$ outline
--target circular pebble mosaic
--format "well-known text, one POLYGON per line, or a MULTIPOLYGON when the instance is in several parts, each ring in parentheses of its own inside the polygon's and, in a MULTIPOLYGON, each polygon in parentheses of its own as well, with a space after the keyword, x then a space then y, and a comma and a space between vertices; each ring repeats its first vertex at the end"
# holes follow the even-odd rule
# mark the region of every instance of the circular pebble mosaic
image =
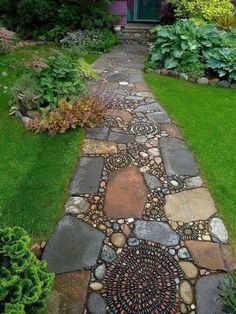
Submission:
POLYGON ((143 122, 139 121, 141 122, 136 122, 131 125, 130 128, 130 132, 134 134, 139 136, 140 135, 157 134, 157 133, 159 134, 160 133, 160 129, 154 124, 149 122, 143 122))
POLYGON ((197 240, 199 236, 199 233, 197 228, 192 224, 193 225, 188 224, 184 224, 180 226, 179 226, 177 230, 176 230, 179 235, 182 241, 183 240, 197 240))
POLYGON ((130 154, 124 152, 123 154, 122 152, 120 153, 114 154, 108 157, 105 161, 105 166, 107 170, 111 171, 115 171, 122 168, 125 168, 131 165, 133 161, 133 160, 130 154))
POLYGON ((129 314, 173 314, 177 312, 179 307, 178 287, 176 282, 183 278, 183 274, 175 259, 168 251, 168 249, 156 243, 141 240, 138 246, 124 248, 122 252, 118 256, 115 261, 109 265, 103 281, 104 287, 103 295, 107 302, 108 309, 107 313, 112 314, 118 314, 122 313, 129 314))

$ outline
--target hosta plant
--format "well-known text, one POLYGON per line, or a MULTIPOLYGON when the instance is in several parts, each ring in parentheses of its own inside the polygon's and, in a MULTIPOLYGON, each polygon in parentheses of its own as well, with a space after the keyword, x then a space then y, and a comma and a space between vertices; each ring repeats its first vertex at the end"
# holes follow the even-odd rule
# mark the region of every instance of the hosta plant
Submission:
POLYGON ((8 228, 0 229, 0 299, 0 313, 7 314, 29 314, 33 313, 38 314, 42 313, 45 306, 45 301, 51 290, 54 278, 54 275, 46 272, 46 261, 40 262, 33 253, 29 249, 30 240, 24 230, 15 226, 14 228, 8 228))
POLYGON ((217 72, 219 76, 219 77, 223 77, 231 81, 236 81, 236 48, 230 48, 226 47, 228 48, 216 48, 211 50, 204 54, 204 55, 206 59, 206 66, 211 69, 217 72))

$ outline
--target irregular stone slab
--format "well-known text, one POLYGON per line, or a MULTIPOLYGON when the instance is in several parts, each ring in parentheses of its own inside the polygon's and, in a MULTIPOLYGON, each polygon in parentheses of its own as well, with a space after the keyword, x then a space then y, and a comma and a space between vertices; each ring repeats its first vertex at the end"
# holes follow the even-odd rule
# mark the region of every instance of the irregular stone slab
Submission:
POLYGON ((150 103, 152 104, 144 105, 140 106, 135 109, 134 112, 137 113, 145 113, 151 111, 160 111, 161 108, 159 104, 155 103, 150 103))
POLYGON ((65 212, 69 214, 78 214, 83 213, 88 210, 89 206, 89 204, 87 200, 81 197, 69 197, 65 205, 65 212))
POLYGON ((71 216, 66 216, 61 219, 47 244, 43 254, 42 259, 47 261, 47 269, 49 272, 53 272, 57 274, 75 271, 85 268, 91 267, 95 265, 105 236, 102 232, 95 229, 89 225, 71 216))
POLYGON ((152 113, 147 113, 146 116, 149 120, 150 121, 156 124, 157 123, 167 123, 171 121, 167 114, 164 112, 154 112, 152 113))
POLYGON ((220 218, 213 218, 210 222, 210 233, 213 238, 218 242, 227 242, 228 240, 228 233, 225 226, 223 222, 220 218))
POLYGON ((142 96, 134 96, 130 95, 125 98, 126 100, 135 101, 141 101, 145 98, 142 96))
POLYGON ((160 188, 162 185, 161 181, 155 176, 148 173, 145 173, 144 176, 145 182, 148 188, 152 190, 154 190, 160 188))
POLYGON ((129 112, 124 110, 114 109, 108 109, 105 114, 107 116, 109 116, 114 118, 118 117, 123 119, 122 120, 128 123, 133 120, 133 115, 129 112))
POLYGON ((167 124, 162 124, 162 130, 164 131, 171 137, 182 139, 182 136, 179 130, 176 126, 177 125, 169 123, 167 124))
POLYGON ((214 270, 222 270, 226 271, 236 269, 236 260, 232 250, 230 246, 222 244, 210 242, 202 241, 186 241, 186 246, 195 262, 197 266, 204 268, 214 270))
POLYGON ((135 222, 135 224, 134 235, 139 239, 147 240, 148 241, 157 242, 163 245, 168 246, 176 246, 179 242, 179 237, 177 233, 172 230, 168 224, 162 222, 150 221, 139 220, 135 222))
POLYGON ((108 218, 123 218, 136 217, 141 218, 147 196, 147 189, 144 183, 144 179, 140 172, 138 167, 134 166, 110 173, 109 178, 105 200, 105 205, 104 209, 108 218))
POLYGON ((168 175, 183 175, 195 176, 199 174, 199 172, 192 156, 184 142, 179 139, 175 138, 166 138, 166 137, 160 139, 160 146, 165 168, 168 175))
POLYGON ((180 193, 169 195, 166 196, 166 203, 164 209, 167 218, 172 221, 176 221, 188 223, 192 221, 201 220, 207 220, 211 216, 217 212, 214 202, 208 190, 204 188, 194 189, 195 190, 184 191, 180 193))
POLYGON ((100 178, 103 167, 104 159, 101 157, 82 157, 77 167, 74 177, 73 177, 69 187, 69 191, 70 195, 74 195, 90 193, 95 193, 98 191, 100 178))
POLYGON ((227 313, 223 311, 223 304, 222 300, 219 295, 220 293, 219 287, 223 286, 222 285, 222 282, 227 279, 227 275, 223 274, 215 274, 211 275, 202 277, 197 281, 195 289, 196 291, 196 299, 197 313, 200 314, 225 314, 227 313))
POLYGON ((115 143, 105 141, 89 139, 85 139, 83 145, 82 149, 82 153, 86 155, 97 154, 113 154, 118 152, 117 144, 115 143))
POLYGON ((89 296, 88 301, 88 305, 87 303, 88 309, 90 314, 106 314, 106 310, 107 306, 105 302, 105 301, 101 295, 102 294, 96 293, 91 293, 89 296))
POLYGON ((108 136, 109 130, 109 128, 104 126, 102 127, 98 127, 86 129, 86 137, 89 138, 102 140, 106 140, 108 136))
POLYGON ((110 132, 108 139, 108 141, 112 141, 118 143, 133 143, 135 138, 134 135, 129 134, 125 133, 110 132))
POLYGON ((83 314, 86 300, 88 285, 90 278, 90 271, 81 271, 79 272, 74 272, 57 275, 55 279, 54 284, 53 290, 47 302, 47 307, 44 313, 47 314, 83 314))

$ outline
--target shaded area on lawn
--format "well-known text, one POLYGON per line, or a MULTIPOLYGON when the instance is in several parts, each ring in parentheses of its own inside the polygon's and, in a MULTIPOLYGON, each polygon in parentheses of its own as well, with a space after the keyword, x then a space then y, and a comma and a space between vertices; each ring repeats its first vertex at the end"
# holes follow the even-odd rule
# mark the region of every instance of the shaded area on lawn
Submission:
MULTIPOLYGON (((18 50, 13 54, 0 57, 0 155, 1 157, 0 168, 1 177, 0 182, 0 226, 21 226, 32 236, 34 240, 42 240, 47 238, 59 219, 63 213, 63 206, 67 193, 67 186, 80 153, 80 147, 83 137, 83 130, 79 129, 62 135, 51 137, 45 134, 40 134, 34 135, 27 131, 20 121, 13 117, 9 116, 9 107, 8 103, 10 96, 10 91, 3 93, 5 86, 11 87, 16 77, 16 67, 18 62, 27 61, 37 56, 43 57, 47 57, 58 48, 48 45, 47 46, 31 47, 26 47, 18 50), (3 72, 7 72, 7 77, 4 77, 3 72)), ((95 55, 84 55, 86 61, 92 63, 98 57, 95 55)))
POLYGON ((236 110, 236 90, 210 86, 203 86, 183 81, 168 77, 162 77, 155 74, 145 74, 145 79, 156 97, 176 122, 182 131, 183 135, 186 140, 196 159, 206 182, 212 194, 220 213, 226 224, 230 233, 232 244, 236 249, 236 231, 235 227, 236 211, 236 128, 236 110))

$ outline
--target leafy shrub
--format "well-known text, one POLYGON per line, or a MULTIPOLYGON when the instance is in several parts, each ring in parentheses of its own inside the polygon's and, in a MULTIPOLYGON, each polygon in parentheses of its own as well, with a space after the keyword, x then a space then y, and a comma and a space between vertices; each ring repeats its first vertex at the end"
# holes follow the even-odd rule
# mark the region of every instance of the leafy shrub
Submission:
POLYGON ((223 301, 223 310, 227 313, 231 314, 235 313, 236 305, 236 272, 232 272, 228 274, 228 278, 224 280, 223 284, 220 288, 220 296, 223 301))
POLYGON ((14 227, 16 228, 10 228, 0 229, 0 259, 1 263, 0 268, 0 313, 9 314, 22 314, 41 313, 45 306, 46 299, 51 290, 54 278, 54 275, 46 272, 46 262, 39 262, 34 254, 29 249, 30 240, 26 233, 20 228, 14 227))
POLYGON ((235 44, 235 34, 223 31, 219 31, 215 26, 208 24, 204 25, 200 25, 188 20, 179 20, 175 25, 159 26, 153 29, 156 39, 153 45, 150 49, 149 57, 147 65, 153 66, 153 62, 158 67, 169 69, 176 69, 180 71, 183 71, 193 76, 201 76, 204 74, 205 64, 207 62, 207 68, 216 71, 219 75, 231 80, 234 80, 235 62, 235 53, 233 48, 235 44), (221 53, 218 51, 222 49, 221 53))
POLYGON ((59 100, 63 98, 69 101, 75 99, 79 96, 87 94, 88 85, 88 81, 96 78, 96 72, 82 59, 75 58, 66 54, 59 54, 55 57, 51 57, 47 62, 48 66, 37 71, 33 70, 27 72, 16 81, 13 87, 13 97, 10 104, 22 111, 44 107, 48 107, 50 110, 56 108, 59 100))
POLYGON ((46 32, 42 37, 41 35, 41 40, 48 42, 50 42, 50 41, 59 43, 60 40, 65 36, 66 30, 65 26, 61 25, 56 25, 56 26, 51 29, 51 30, 46 32))
POLYGON ((93 127, 99 124, 102 120, 104 114, 106 110, 110 105, 110 99, 100 94, 95 94, 84 97, 73 102, 68 102, 64 100, 60 101, 59 107, 43 115, 43 117, 37 116, 27 125, 28 129, 34 132, 47 132, 51 135, 55 135, 57 133, 63 133, 67 130, 72 128, 73 130, 77 127, 93 127))
POLYGON ((225 77, 229 80, 232 81, 236 81, 236 48, 230 48, 226 47, 228 48, 215 48, 209 51, 204 54, 206 59, 206 66, 211 69, 217 72, 220 78, 221 77, 225 77))
POLYGON ((172 1, 170 2, 175 4, 177 8, 176 11, 176 15, 183 18, 192 18, 205 21, 208 22, 212 22, 216 21, 219 17, 226 15, 229 15, 233 10, 233 5, 230 0, 212 0, 208 1, 204 0, 169 0, 172 1))
POLYGON ((102 30, 90 30, 92 31, 86 30, 84 31, 80 30, 76 32, 74 32, 68 33, 66 37, 60 41, 63 46, 67 47, 80 46, 80 48, 87 51, 96 52, 105 52, 110 51, 112 47, 116 44, 117 44, 117 36, 112 32, 108 30, 104 29, 102 30))

